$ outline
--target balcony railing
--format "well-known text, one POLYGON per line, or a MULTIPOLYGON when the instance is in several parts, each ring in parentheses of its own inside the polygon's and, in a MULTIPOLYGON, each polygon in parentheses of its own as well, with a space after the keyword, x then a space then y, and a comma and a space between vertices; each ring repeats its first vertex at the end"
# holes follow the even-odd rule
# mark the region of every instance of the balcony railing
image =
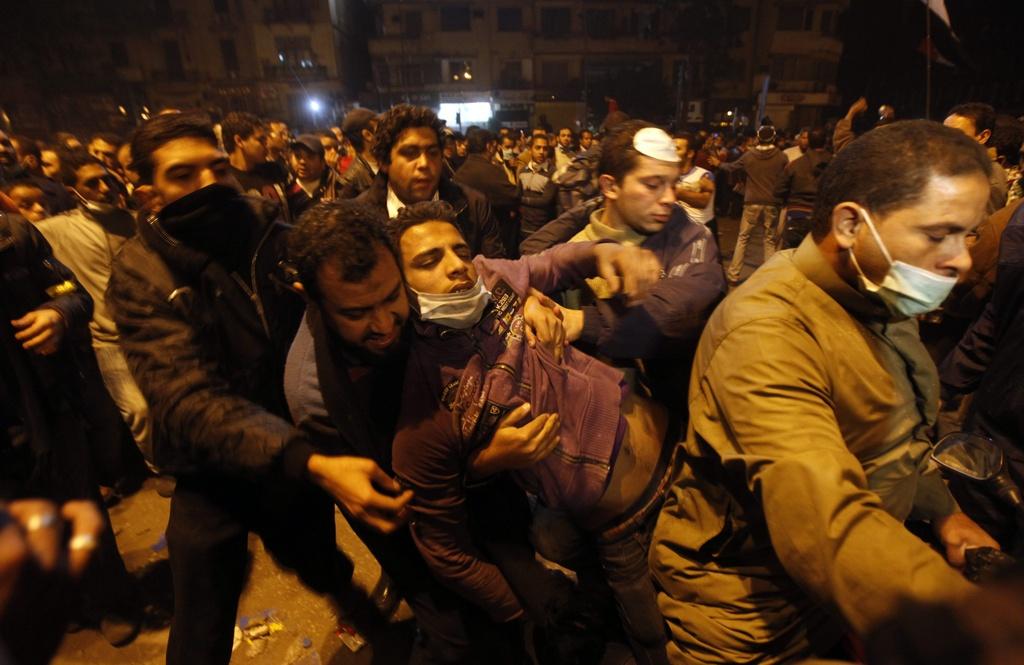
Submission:
POLYGON ((322 80, 328 78, 328 71, 326 66, 322 65, 315 65, 308 67, 303 67, 278 63, 273 64, 265 64, 263 67, 263 76, 269 79, 288 80, 294 80, 297 76, 301 81, 322 80))

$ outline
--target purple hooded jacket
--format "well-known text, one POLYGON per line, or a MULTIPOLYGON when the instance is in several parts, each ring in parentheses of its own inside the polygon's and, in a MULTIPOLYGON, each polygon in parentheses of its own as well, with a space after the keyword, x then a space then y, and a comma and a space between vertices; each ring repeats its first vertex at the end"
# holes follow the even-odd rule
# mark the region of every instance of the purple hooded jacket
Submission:
POLYGON ((473 263, 493 298, 478 324, 467 330, 455 330, 424 321, 416 324, 418 335, 410 354, 398 431, 393 447, 393 469, 404 485, 414 490, 412 532, 418 547, 436 575, 466 597, 484 605, 493 618, 502 622, 518 611, 518 604, 498 570, 478 556, 466 530, 462 491, 467 457, 478 447, 487 443, 504 415, 528 400, 533 416, 556 411, 560 416, 560 445, 546 460, 516 474, 521 485, 540 496, 549 507, 579 514, 592 507, 604 492, 625 425, 619 410, 625 389, 621 372, 569 347, 559 364, 544 347, 529 348, 523 335, 523 304, 531 286, 545 292, 577 286, 595 274, 594 243, 571 243, 515 261, 477 257, 473 263))

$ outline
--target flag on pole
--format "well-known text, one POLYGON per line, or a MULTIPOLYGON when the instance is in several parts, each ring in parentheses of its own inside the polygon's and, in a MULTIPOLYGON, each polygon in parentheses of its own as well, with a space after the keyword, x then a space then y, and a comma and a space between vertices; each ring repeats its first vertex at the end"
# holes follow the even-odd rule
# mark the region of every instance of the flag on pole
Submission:
POLYGON ((952 28, 950 18, 945 4, 945 0, 922 0, 923 3, 927 5, 928 9, 944 24, 946 25, 954 39, 959 40, 952 28))
POLYGON ((925 36, 919 45, 917 50, 935 63, 950 67, 955 67, 956 65, 942 55, 928 36, 925 36))

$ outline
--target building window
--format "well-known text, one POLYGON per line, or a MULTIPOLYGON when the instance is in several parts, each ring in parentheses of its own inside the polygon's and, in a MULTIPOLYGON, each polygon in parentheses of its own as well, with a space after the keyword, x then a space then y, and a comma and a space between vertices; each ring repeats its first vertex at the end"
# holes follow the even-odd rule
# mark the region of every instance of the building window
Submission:
POLYGON ((221 54, 224 65, 225 71, 229 73, 236 73, 240 70, 237 52, 234 40, 230 39, 225 39, 220 41, 220 46, 221 54))
POLYGON ((470 61, 453 61, 448 62, 449 68, 449 77, 451 82, 469 82, 473 80, 473 75, 470 61))
POLYGON ((615 10, 607 9, 595 9, 593 10, 587 10, 585 14, 585 26, 588 37, 600 39, 610 39, 614 37, 616 33, 615 10))
POLYGON ((179 45, 177 41, 169 40, 163 42, 163 47, 165 67, 169 80, 180 80, 184 79, 184 70, 182 58, 179 45))
POLYGON ((836 34, 836 12, 832 10, 825 10, 821 12, 820 25, 820 33, 827 36, 832 36, 836 34))
POLYGON ((502 63, 500 74, 499 87, 503 89, 524 89, 528 87, 528 82, 523 74, 523 64, 521 60, 509 60, 502 63))
POLYGON ((499 7, 497 10, 497 30, 500 32, 517 32, 522 31, 523 27, 522 12, 521 8, 515 7, 499 7))
POLYGON ((542 36, 551 38, 568 36, 571 29, 571 13, 569 7, 550 7, 548 8, 542 8, 540 18, 542 36))
POLYGON ((751 22, 751 7, 745 6, 733 6, 730 11, 730 29, 739 32, 745 32, 750 30, 751 22))
POLYGON ((457 5, 453 6, 442 6, 440 9, 440 28, 442 32, 465 32, 471 30, 471 14, 469 6, 465 5, 457 5))
POLYGON ((569 71, 568 62, 562 61, 546 61, 541 64, 541 76, 545 87, 554 89, 567 87, 569 80, 569 71))
POLYGON ((419 38, 422 33, 422 13, 419 11, 405 11, 402 17, 402 36, 412 38, 419 38))
POLYGON ((124 42, 112 42, 110 45, 110 51, 112 63, 116 67, 128 65, 128 56, 126 47, 124 42))
POLYGON ((277 49, 279 62, 303 69, 312 68, 318 63, 311 47, 310 37, 276 37, 275 44, 277 49))
POLYGON ((809 29, 804 27, 806 20, 805 15, 810 14, 813 19, 813 12, 809 12, 804 6, 798 5, 783 5, 779 7, 778 14, 777 30, 782 31, 799 31, 809 29))

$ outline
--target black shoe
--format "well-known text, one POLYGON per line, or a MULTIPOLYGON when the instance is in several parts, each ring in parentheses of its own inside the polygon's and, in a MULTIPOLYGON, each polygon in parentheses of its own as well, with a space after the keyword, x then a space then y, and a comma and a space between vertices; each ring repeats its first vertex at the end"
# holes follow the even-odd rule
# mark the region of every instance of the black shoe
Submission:
POLYGON ((166 498, 172 498, 176 485, 176 481, 173 476, 166 474, 159 474, 154 481, 154 486, 159 496, 166 498))
POLYGON ((380 614, 382 618, 387 619, 395 612, 401 600, 401 596, 397 591, 386 573, 382 571, 381 576, 374 588, 369 592, 369 600, 380 614))
POLYGON ((137 615, 129 616, 123 616, 115 614, 109 614, 101 619, 99 623, 99 630, 109 644, 116 648, 128 645, 138 636, 141 628, 141 617, 137 615))

